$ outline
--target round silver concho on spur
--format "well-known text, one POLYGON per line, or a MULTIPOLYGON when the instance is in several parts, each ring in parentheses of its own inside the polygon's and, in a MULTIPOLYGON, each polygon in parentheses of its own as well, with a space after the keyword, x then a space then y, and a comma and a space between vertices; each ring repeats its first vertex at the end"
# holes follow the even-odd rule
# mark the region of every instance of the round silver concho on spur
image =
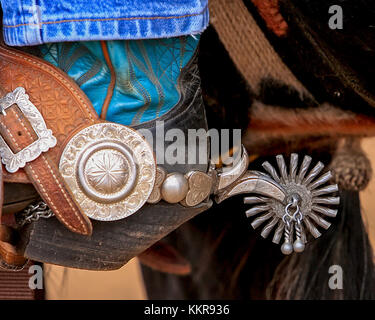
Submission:
POLYGON ((141 208, 149 197, 152 191, 155 182, 156 166, 152 149, 142 136, 134 130, 123 125, 111 123, 100 123, 85 128, 75 135, 67 144, 60 159, 59 170, 83 211, 87 216, 95 220, 110 221, 118 220, 129 216, 141 208))

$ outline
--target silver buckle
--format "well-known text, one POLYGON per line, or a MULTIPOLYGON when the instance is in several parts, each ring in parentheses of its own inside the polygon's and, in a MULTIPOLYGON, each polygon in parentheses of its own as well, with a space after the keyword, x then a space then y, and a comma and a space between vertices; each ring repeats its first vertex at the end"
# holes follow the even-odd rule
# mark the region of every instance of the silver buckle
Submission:
POLYGON ((57 145, 57 140, 53 135, 51 130, 47 128, 44 120, 41 114, 29 99, 29 96, 25 93, 25 89, 21 87, 17 87, 13 92, 9 93, 0 100, 0 113, 6 116, 5 110, 15 104, 16 104, 29 121, 36 134, 39 138, 31 144, 15 154, 12 151, 1 135, 0 136, 0 154, 2 162, 5 166, 6 170, 11 173, 15 173, 19 168, 23 168, 27 162, 30 162, 39 157, 42 152, 45 152, 57 145))

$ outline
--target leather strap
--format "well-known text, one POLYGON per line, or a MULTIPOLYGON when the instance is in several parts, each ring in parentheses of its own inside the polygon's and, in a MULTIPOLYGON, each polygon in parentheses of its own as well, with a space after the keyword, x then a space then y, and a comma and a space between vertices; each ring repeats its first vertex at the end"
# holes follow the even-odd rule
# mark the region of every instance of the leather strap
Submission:
MULTIPOLYGON (((42 154, 35 160, 26 164, 24 169, 28 176, 31 180, 35 188, 43 199, 61 222, 72 231, 80 234, 89 235, 92 231, 91 223, 87 217, 81 213, 77 203, 73 199, 69 190, 65 187, 63 178, 61 176, 57 167, 47 152, 42 154)), ((6 116, 0 115, 0 133, 4 139, 13 150, 15 154, 32 143, 36 140, 35 133, 27 120, 15 105, 7 110, 6 116)))
MULTIPOLYGON (((88 126, 100 121, 90 101, 77 85, 64 73, 43 60, 22 52, 11 50, 0 44, 0 88, 6 92, 11 92, 18 87, 23 87, 33 103, 41 113, 48 129, 51 129, 57 140, 57 146, 44 153, 35 160, 26 164, 24 170, 19 170, 13 175, 4 170, 4 181, 11 182, 31 182, 38 191, 40 195, 62 223, 73 232, 89 236, 92 232, 91 222, 80 210, 79 204, 73 198, 59 173, 58 166, 60 155, 65 145, 76 132, 88 126)), ((0 133, 11 149, 16 153, 36 140, 36 134, 24 114, 15 105, 7 109, 6 116, 0 115, 0 133)))

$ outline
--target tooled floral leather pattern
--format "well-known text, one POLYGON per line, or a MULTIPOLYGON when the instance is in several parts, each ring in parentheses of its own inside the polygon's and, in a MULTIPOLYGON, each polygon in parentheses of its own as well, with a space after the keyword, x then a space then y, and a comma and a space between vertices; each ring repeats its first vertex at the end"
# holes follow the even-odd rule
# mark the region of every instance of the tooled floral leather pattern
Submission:
MULTIPOLYGON (((30 60, 24 53, 20 54, 16 51, 12 51, 0 46, 0 87, 7 92, 11 92, 18 87, 24 87, 27 93, 30 97, 30 101, 36 106, 41 113, 46 123, 48 129, 52 129, 54 135, 57 139, 57 146, 49 151, 51 157, 57 165, 61 149, 62 149, 72 133, 81 128, 97 121, 97 116, 90 102, 76 85, 60 71, 46 63, 34 57, 30 60), (35 64, 40 64, 36 70, 35 64)), ((15 178, 4 172, 6 181, 29 182, 26 176, 22 170, 15 178)))

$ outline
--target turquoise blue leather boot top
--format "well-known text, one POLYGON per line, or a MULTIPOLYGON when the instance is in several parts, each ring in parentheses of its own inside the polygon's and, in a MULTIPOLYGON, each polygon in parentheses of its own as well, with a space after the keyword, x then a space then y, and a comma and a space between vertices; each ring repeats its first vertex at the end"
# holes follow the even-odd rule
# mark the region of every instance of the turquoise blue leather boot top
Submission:
POLYGON ((37 45, 45 43, 73 41, 111 40, 126 40, 164 38, 201 33, 207 27, 209 18, 208 9, 208 0, 0 0, 3 12, 3 25, 4 39, 7 44, 13 46, 22 46, 37 45))
POLYGON ((157 118, 173 108, 180 100, 179 86, 178 81, 181 71, 193 57, 199 42, 198 37, 188 36, 179 37, 164 39, 124 41, 106 41, 107 51, 114 70, 112 77, 110 68, 105 58, 102 43, 98 41, 82 42, 67 42, 41 45, 40 48, 44 59, 66 72, 81 88, 92 102, 96 111, 100 115, 112 79, 116 82, 106 115, 106 120, 127 125, 134 125, 157 118))

